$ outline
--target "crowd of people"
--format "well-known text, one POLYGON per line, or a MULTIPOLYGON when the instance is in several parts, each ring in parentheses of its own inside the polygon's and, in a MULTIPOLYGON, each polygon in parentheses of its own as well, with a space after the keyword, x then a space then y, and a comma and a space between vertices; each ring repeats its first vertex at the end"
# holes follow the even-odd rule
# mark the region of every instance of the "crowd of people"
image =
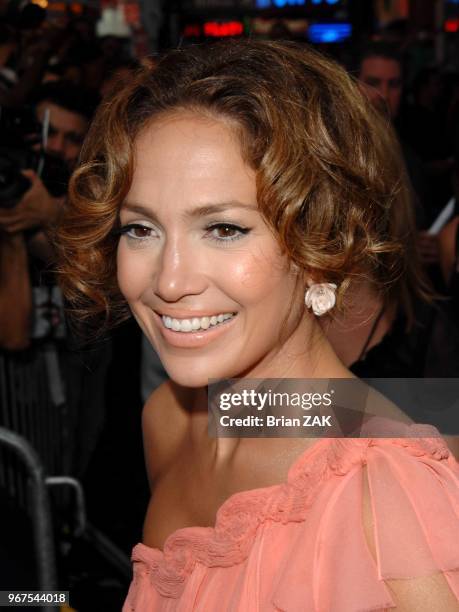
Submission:
MULTIPOLYGON (((146 66, 150 60, 130 57, 128 41, 114 37, 96 38, 93 22, 85 18, 75 18, 63 26, 47 23, 44 12, 31 4, 28 11, 0 26, 0 159, 2 179, 0 186, 0 351, 7 366, 42 359, 52 349, 56 358, 52 363, 46 357, 48 394, 57 409, 66 405, 72 449, 69 473, 84 482, 89 516, 126 552, 140 539, 141 520, 150 494, 141 449, 140 412, 151 393, 168 377, 149 341, 129 320, 103 335, 80 319, 73 303, 73 318, 67 314, 67 304, 60 289, 59 266, 55 249, 55 231, 66 202, 69 177, 78 165, 82 147, 96 109, 132 79, 141 65, 146 66)), ((385 378, 459 377, 459 75, 444 73, 441 66, 423 65, 414 75, 400 46, 384 40, 364 41, 355 51, 356 61, 346 67, 369 101, 387 124, 387 131, 395 130, 405 166, 392 169, 396 191, 398 177, 409 176, 410 191, 390 211, 390 238, 404 244, 404 250, 398 254, 397 279, 386 293, 376 292, 372 283, 358 282, 347 299, 346 310, 319 322, 342 363, 359 377, 385 378)), ((448 437, 449 447, 459 459, 458 437, 448 437)))

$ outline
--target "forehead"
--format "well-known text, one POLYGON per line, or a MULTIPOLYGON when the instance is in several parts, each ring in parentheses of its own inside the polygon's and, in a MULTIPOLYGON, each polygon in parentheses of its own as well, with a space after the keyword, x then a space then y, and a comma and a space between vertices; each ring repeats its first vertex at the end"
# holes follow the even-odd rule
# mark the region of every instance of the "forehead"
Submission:
POLYGON ((36 108, 36 114, 39 121, 43 121, 46 109, 49 109, 50 115, 50 122, 54 128, 68 132, 74 132, 83 134, 86 132, 88 125, 86 118, 79 114, 66 109, 46 100, 39 103, 36 108))
POLYGON ((372 75, 379 76, 382 78, 392 78, 401 76, 401 68, 400 64, 397 60, 378 56, 365 58, 361 66, 361 75, 372 75))
POLYGON ((175 161, 179 158, 186 158, 191 154, 195 157, 200 157, 204 155, 213 156, 223 156, 229 163, 237 161, 242 157, 241 150, 235 127, 228 122, 189 111, 179 111, 163 115, 149 123, 136 138, 135 145, 137 160, 142 161, 149 157, 157 156, 168 162, 171 155, 175 161))
POLYGON ((231 124, 224 121, 189 113, 181 113, 162 117, 152 122, 140 133, 135 142, 135 159, 133 180, 130 191, 130 197, 135 197, 139 192, 141 199, 145 192, 178 196, 182 200, 214 200, 217 196, 221 200, 235 199, 239 198, 256 201, 256 189, 255 172, 244 162, 237 131, 231 124))

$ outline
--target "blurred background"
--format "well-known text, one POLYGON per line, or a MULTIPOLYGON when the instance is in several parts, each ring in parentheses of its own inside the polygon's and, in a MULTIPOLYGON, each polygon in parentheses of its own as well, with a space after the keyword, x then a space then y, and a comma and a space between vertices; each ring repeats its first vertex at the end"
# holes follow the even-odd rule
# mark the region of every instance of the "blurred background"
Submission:
POLYGON ((441 307, 414 303, 418 324, 408 330, 402 309, 394 305, 396 316, 384 334, 377 334, 379 319, 375 320, 356 355, 342 358, 359 376, 382 377, 459 376, 458 306, 459 302, 458 175, 459 127, 459 0, 89 0, 85 2, 0 0, 0 590, 57 589, 70 591, 70 607, 81 612, 120 610, 131 578, 130 550, 140 539, 149 494, 143 459, 140 421, 142 406, 153 389, 167 378, 155 354, 131 320, 101 338, 81 344, 86 328, 69 324, 55 271, 52 230, 66 197, 68 182, 95 109, 104 97, 127 81, 139 65, 148 61, 152 67, 165 50, 228 37, 298 41, 315 47, 344 65, 368 97, 397 131, 412 186, 412 210, 415 226, 406 228, 406 237, 416 247, 441 307))

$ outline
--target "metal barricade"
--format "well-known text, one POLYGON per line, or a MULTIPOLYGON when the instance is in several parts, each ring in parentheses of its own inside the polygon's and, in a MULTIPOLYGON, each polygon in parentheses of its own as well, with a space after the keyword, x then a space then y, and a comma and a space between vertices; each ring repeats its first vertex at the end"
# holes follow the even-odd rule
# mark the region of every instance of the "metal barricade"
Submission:
MULTIPOLYGON (((25 502, 30 501, 27 505, 30 510, 33 528, 35 552, 37 568, 38 586, 39 590, 57 590, 55 549, 54 545, 51 513, 44 468, 36 452, 26 439, 6 428, 0 427, 0 446, 5 464, 8 463, 8 454, 12 453, 17 457, 24 467, 27 475, 25 502)), ((56 608, 44 606, 43 610, 51 612, 56 608)))
POLYGON ((55 343, 44 344, 18 353, 0 353, 0 425, 24 436, 37 452, 48 474, 56 474, 69 473, 71 450, 70 422, 65 401, 62 379, 59 369, 58 348, 55 343))
POLYGON ((72 463, 79 455, 76 432, 82 399, 71 396, 72 405, 66 401, 65 376, 60 372, 61 360, 58 342, 48 342, 19 353, 0 352, 0 490, 4 491, 16 508, 21 508, 30 519, 33 528, 38 588, 42 590, 56 590, 56 549, 54 544, 53 517, 50 510, 62 509, 66 512, 70 511, 74 518, 72 532, 74 538, 81 537, 87 542, 127 579, 131 577, 130 558, 102 533, 86 521, 83 491, 79 481, 72 477, 72 463), (50 497, 50 487, 54 493, 50 497))

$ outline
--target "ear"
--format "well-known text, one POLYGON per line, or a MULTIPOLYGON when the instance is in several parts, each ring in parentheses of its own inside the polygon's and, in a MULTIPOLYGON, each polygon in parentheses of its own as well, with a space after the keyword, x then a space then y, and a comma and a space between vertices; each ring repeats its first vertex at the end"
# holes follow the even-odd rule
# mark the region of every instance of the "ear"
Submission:
POLYGON ((303 280, 306 282, 307 279, 306 270, 301 266, 292 260, 290 260, 289 268, 289 272, 294 275, 299 277, 303 277, 303 280))

